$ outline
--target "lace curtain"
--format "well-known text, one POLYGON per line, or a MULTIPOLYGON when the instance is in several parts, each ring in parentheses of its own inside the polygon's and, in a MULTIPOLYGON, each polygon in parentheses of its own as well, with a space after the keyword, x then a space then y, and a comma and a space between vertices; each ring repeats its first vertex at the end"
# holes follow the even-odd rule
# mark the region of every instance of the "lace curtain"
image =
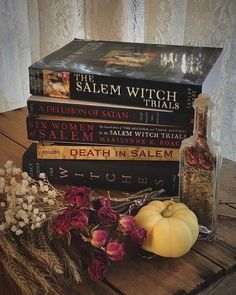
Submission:
POLYGON ((110 40, 118 40, 140 42, 210 46, 219 46, 224 48, 221 75, 216 91, 212 94, 215 104, 215 110, 213 116, 213 135, 216 140, 221 142, 222 155, 236 161, 236 36, 236 0, 230 0, 49 0, 0 0, 0 9, 0 112, 24 106, 29 95, 28 88, 28 77, 27 68, 31 63, 64 45, 75 37, 82 38, 110 40))

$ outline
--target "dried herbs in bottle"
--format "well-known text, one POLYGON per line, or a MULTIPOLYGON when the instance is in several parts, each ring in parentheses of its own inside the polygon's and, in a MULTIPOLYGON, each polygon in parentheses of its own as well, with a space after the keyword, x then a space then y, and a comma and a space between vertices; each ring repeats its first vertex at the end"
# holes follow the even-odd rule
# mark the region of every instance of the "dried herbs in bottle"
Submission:
POLYGON ((217 154, 214 152, 210 138, 209 125, 209 118, 208 114, 211 104, 210 97, 206 95, 200 94, 194 102, 195 118, 193 136, 183 140, 180 149, 180 180, 179 189, 180 201, 184 203, 195 213, 202 228, 206 233, 211 235, 215 233, 217 218, 217 181, 218 171, 217 154))

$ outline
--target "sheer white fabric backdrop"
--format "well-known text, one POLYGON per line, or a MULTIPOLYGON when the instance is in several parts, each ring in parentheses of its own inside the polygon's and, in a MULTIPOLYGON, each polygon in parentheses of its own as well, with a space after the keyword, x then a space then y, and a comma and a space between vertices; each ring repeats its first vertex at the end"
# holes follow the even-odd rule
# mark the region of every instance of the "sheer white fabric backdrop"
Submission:
POLYGON ((221 76, 215 93, 211 94, 215 103, 215 110, 213 114, 213 135, 216 140, 221 142, 222 155, 236 161, 236 0, 85 0, 0 0, 0 112, 24 106, 29 95, 28 88, 28 75, 27 68, 31 63, 64 45, 75 37, 82 38, 144 42, 156 43, 213 46, 219 46, 224 48, 221 76))

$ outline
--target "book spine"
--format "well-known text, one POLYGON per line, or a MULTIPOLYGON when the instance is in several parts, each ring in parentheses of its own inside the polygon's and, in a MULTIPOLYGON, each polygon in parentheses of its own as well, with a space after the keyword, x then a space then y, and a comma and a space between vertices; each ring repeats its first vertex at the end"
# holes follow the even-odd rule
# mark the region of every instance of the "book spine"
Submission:
POLYGON ((34 114, 45 114, 58 116, 73 117, 93 119, 110 120, 132 122, 137 123, 152 124, 167 125, 171 123, 171 125, 178 125, 183 126, 191 124, 193 129, 193 114, 187 114, 168 112, 155 111, 144 109, 127 108, 107 106, 98 106, 84 105, 72 103, 65 103, 38 101, 32 100, 28 100, 27 103, 29 113, 34 114))
POLYGON ((27 116, 27 131, 29 140, 40 141, 61 142, 83 144, 120 145, 157 147, 178 148, 180 147, 182 140, 190 136, 192 131, 188 130, 188 126, 184 127, 154 125, 128 124, 109 122, 104 123, 102 122, 93 122, 91 121, 87 122, 55 120, 39 118, 34 116, 27 116))
POLYGON ((177 195, 178 187, 178 162, 168 162, 132 161, 128 162, 124 161, 100 161, 66 160, 47 160, 37 159, 36 154, 32 155, 27 149, 23 157, 22 167, 24 171, 28 172, 32 178, 37 179, 40 172, 46 173, 49 180, 53 184, 68 185, 85 185, 91 187, 110 189, 116 189, 126 191, 136 191, 150 187, 155 190, 157 189, 164 188, 169 195, 177 195))
POLYGON ((30 94, 64 98, 79 99, 121 105, 137 106, 145 108, 151 108, 161 110, 169 110, 175 112, 188 112, 193 113, 192 104, 194 100, 202 91, 202 87, 199 85, 174 83, 170 83, 159 81, 155 81, 138 79, 114 77, 109 76, 85 74, 81 73, 63 72, 42 69, 30 68, 29 70, 30 88, 30 94))
POLYGON ((160 148, 148 147, 134 147, 126 146, 128 147, 108 146, 82 146, 74 145, 76 146, 66 145, 37 145, 37 159, 48 159, 87 160, 111 160, 115 161, 122 160, 128 161, 132 160, 141 161, 179 161, 179 149, 160 148))

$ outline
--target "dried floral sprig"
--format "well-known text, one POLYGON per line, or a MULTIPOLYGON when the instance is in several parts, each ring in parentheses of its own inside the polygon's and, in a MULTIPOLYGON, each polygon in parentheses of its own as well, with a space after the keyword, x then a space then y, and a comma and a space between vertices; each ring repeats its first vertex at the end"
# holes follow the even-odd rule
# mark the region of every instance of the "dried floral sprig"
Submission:
POLYGON ((118 261, 123 259, 126 254, 125 243, 128 240, 132 241, 137 247, 143 246, 142 245, 146 236, 146 230, 138 228, 133 217, 127 214, 118 214, 113 208, 111 199, 102 196, 98 197, 91 197, 91 191, 85 187, 73 187, 65 193, 65 200, 72 205, 52 220, 52 229, 59 235, 63 235, 70 233, 77 238, 77 242, 76 247, 83 253, 87 260, 87 270, 90 277, 95 280, 102 280, 106 274, 108 268, 111 261, 118 261))
MULTIPOLYGON (((0 233, 0 262, 1 270, 5 273, 6 277, 13 281, 18 290, 23 295, 31 294, 39 295, 37 294, 58 295, 63 294, 63 291, 69 282, 75 281, 77 283, 81 282, 81 271, 77 268, 67 276, 65 276, 66 270, 62 267, 65 263, 64 255, 65 249, 62 243, 56 240, 48 241, 45 228, 33 231, 31 230, 23 235, 17 236, 13 232, 9 231, 6 234, 0 233), (39 249, 38 240, 40 239, 44 239, 44 252, 40 247, 40 251, 37 253, 39 249), (53 247, 57 247, 60 249, 56 252, 53 247), (56 271, 58 263, 60 266, 59 271, 56 271)), ((67 259, 67 263, 70 264, 72 259, 67 259)))
POLYGON ((31 179, 28 174, 20 169, 15 167, 13 161, 8 161, 0 172, 0 253, 4 259, 0 263, 3 269, 15 283, 22 294, 35 294, 39 291, 44 294, 62 294, 62 289, 66 287, 71 278, 77 284, 81 282, 84 276, 97 280, 102 280, 105 276, 111 263, 122 260, 126 254, 126 243, 131 241, 136 248, 141 247, 146 236, 146 230, 137 227, 134 219, 131 215, 143 205, 154 199, 165 199, 164 190, 154 191, 147 189, 134 194, 121 193, 121 198, 112 197, 108 190, 107 196, 100 195, 86 187, 73 187, 65 192, 54 188, 49 182, 45 174, 41 173, 38 180, 31 179), (32 288, 25 289, 27 280, 32 288), (67 237, 68 244, 66 246, 63 237, 67 237), (11 265, 6 265, 7 258, 11 265), (27 267, 22 271, 24 263, 27 267), (76 248, 76 255, 72 252, 76 248))
MULTIPOLYGON (((62 290, 66 288, 72 278, 77 283, 82 281, 80 268, 81 262, 79 255, 76 260, 76 264, 69 254, 67 255, 64 245, 64 241, 53 238, 53 232, 50 223, 53 218, 70 206, 64 197, 64 192, 54 188, 48 181, 44 174, 40 174, 40 179, 37 181, 29 177, 27 173, 15 167, 13 161, 8 161, 0 171, 0 268, 9 280, 15 284, 17 291, 24 295, 31 294, 55 294, 59 295, 64 293, 62 290), (69 269, 68 274, 66 277, 67 269, 69 269), (55 248, 58 248, 56 252, 55 248)), ((69 252, 73 252, 72 248, 69 252)))
MULTIPOLYGON (((50 293, 52 281, 57 282, 57 278, 66 285, 66 281, 61 278, 67 270, 69 274, 73 274, 74 280, 80 283, 82 272, 81 265, 85 266, 91 279, 100 280, 104 278, 110 262, 122 260, 126 253, 125 246, 126 241, 130 240, 139 248, 142 244, 146 235, 146 231, 137 227, 133 217, 128 214, 127 210, 141 205, 151 196, 145 192, 140 194, 127 196, 122 202, 110 197, 98 196, 93 196, 93 191, 85 187, 72 187, 66 192, 56 189, 49 183, 45 174, 41 173, 38 180, 31 179, 28 174, 20 169, 15 167, 13 161, 8 161, 0 172, 0 234, 6 236, 10 240, 16 240, 20 249, 11 248, 15 255, 14 262, 20 267, 24 264, 24 258, 21 251, 26 252, 25 262, 30 256, 34 263, 36 272, 38 267, 44 270, 41 274, 49 273, 51 277, 44 285, 48 286, 44 293, 50 293), (78 250, 78 259, 72 259, 69 252, 63 251, 64 247, 60 243, 55 234, 60 238, 65 236, 77 241, 75 246, 78 250), (86 259, 80 263, 82 257, 86 259)), ((40 274, 37 280, 32 277, 32 283, 35 279, 40 287, 40 274)))
POLYGON ((68 204, 66 203, 62 192, 54 188, 47 180, 45 174, 41 173, 38 181, 31 178, 28 174, 20 169, 15 167, 12 161, 7 161, 4 167, 6 169, 0 169, 0 231, 4 231, 9 230, 18 235, 22 234, 26 226, 32 230, 39 228, 54 216, 55 216, 61 211, 68 207, 68 204))

